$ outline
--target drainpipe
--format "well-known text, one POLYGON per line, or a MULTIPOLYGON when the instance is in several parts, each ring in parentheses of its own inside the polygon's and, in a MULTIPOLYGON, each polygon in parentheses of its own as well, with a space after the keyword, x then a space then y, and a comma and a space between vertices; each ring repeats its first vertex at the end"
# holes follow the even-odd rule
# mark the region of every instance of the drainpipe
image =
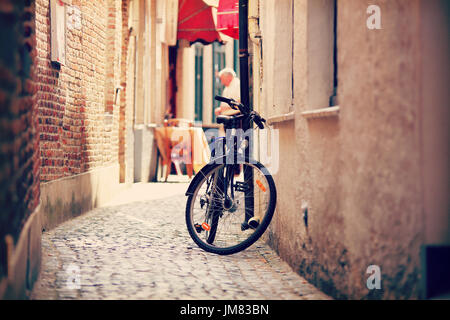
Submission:
MULTIPOLYGON (((240 68, 240 75, 241 103, 251 108, 249 96, 249 70, 248 59, 249 55, 248 50, 248 0, 239 0, 239 46, 240 68)), ((254 205, 253 182, 253 170, 245 170, 244 175, 244 180, 249 182, 249 186, 248 191, 246 191, 245 202, 245 220, 242 224, 242 230, 248 229, 248 221, 253 215, 254 205)), ((248 159, 250 157, 249 151, 252 147, 251 144, 254 139, 249 139, 248 147, 245 150, 245 155, 248 159)), ((243 128, 244 131, 248 130, 250 126, 246 124, 243 128)))
MULTIPOLYGON (((240 76, 241 102, 246 106, 250 106, 249 95, 249 85, 248 62, 248 4, 248 0, 239 0, 239 46, 240 68, 240 76)), ((244 128, 245 131, 248 128, 244 128)))

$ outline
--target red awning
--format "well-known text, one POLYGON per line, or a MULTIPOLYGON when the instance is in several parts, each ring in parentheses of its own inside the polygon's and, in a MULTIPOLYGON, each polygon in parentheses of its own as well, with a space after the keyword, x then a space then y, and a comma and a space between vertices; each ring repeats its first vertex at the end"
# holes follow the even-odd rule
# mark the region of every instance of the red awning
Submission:
POLYGON ((177 39, 185 39, 192 43, 197 41, 205 44, 214 42, 215 41, 221 41, 220 35, 216 28, 215 22, 213 16, 213 8, 202 0, 179 0, 178 26, 177 39))
POLYGON ((217 19, 217 30, 235 39, 239 39, 239 0, 220 0, 218 8, 217 19))

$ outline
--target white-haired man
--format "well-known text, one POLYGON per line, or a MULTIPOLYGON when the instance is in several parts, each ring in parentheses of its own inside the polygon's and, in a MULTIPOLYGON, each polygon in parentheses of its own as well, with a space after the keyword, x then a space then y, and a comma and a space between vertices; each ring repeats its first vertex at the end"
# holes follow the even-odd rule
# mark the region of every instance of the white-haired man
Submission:
MULTIPOLYGON (((225 87, 222 96, 233 99, 240 102, 240 81, 237 77, 233 69, 229 68, 226 68, 221 70, 218 74, 221 82, 225 87)), ((216 116, 222 114, 229 114, 230 112, 235 113, 228 104, 222 102, 219 107, 215 109, 216 116)))

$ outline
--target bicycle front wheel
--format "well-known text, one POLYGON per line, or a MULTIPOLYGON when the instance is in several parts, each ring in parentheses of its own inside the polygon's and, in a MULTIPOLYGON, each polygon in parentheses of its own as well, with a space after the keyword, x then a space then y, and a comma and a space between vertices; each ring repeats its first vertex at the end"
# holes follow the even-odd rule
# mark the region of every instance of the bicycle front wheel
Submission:
POLYGON ((273 216, 276 204, 276 188, 272 177, 267 170, 261 163, 252 161, 234 165, 226 164, 211 165, 206 172, 201 171, 202 177, 194 187, 194 192, 188 197, 186 209, 186 221, 189 234, 197 245, 206 251, 223 255, 236 253, 247 248, 260 238, 267 228, 273 216))

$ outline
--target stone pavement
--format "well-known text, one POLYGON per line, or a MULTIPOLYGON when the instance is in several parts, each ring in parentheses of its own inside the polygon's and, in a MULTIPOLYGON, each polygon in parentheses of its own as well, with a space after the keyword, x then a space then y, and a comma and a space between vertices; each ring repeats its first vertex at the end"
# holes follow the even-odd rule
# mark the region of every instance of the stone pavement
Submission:
POLYGON ((42 234, 43 259, 40 277, 31 294, 31 299, 201 299, 249 300, 254 299, 330 299, 298 275, 265 244, 260 240, 245 251, 229 256, 221 256, 205 252, 196 246, 189 236, 185 224, 186 183, 134 184, 108 205, 91 211, 42 234))

